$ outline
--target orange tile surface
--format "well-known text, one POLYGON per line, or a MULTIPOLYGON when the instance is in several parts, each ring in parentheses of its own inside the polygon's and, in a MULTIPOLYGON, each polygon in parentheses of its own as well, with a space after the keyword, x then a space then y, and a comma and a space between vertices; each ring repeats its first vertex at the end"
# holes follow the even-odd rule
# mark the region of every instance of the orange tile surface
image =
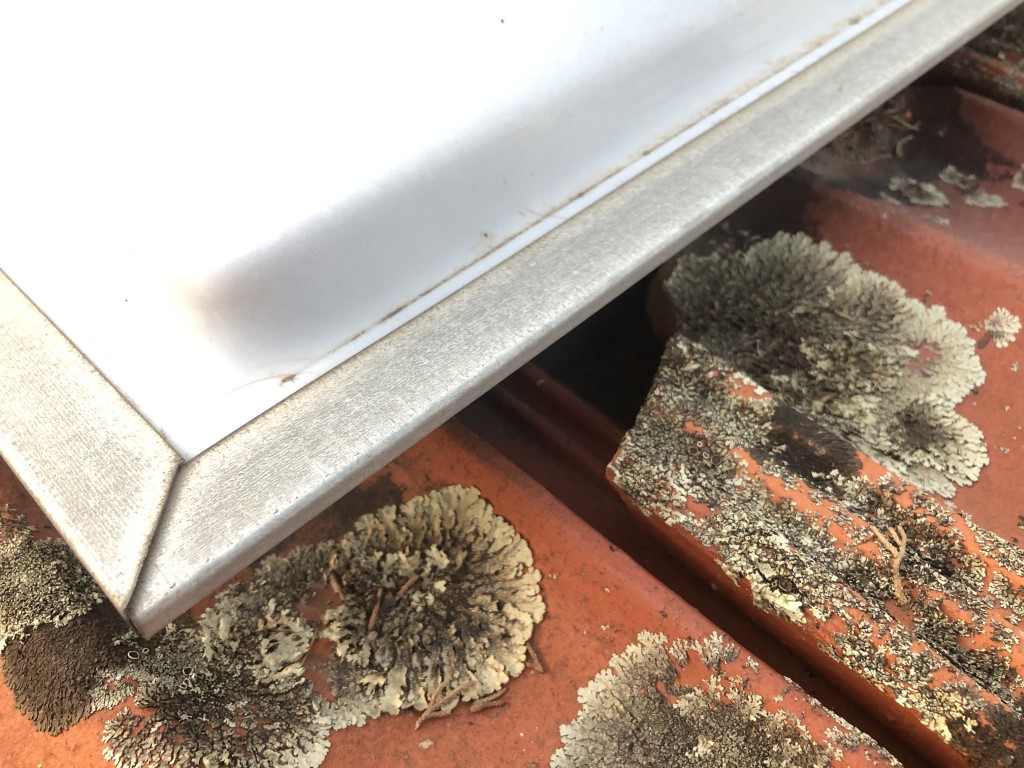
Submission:
MULTIPOLYGON (((577 691, 644 630, 667 635, 669 639, 708 636, 717 629, 495 452, 465 430, 453 425, 435 432, 338 505, 283 544, 279 551, 342 533, 357 514, 376 507, 384 497, 398 490, 406 498, 452 483, 473 484, 528 541, 543 576, 541 587, 548 610, 532 641, 547 671, 528 670, 510 683, 501 707, 474 713, 463 703, 449 717, 428 721, 416 730, 417 712, 381 717, 363 727, 334 731, 325 766, 436 765, 546 765, 560 744, 559 725, 571 722, 578 712, 577 691)), ((56 738, 35 732, 28 720, 12 710, 10 694, 4 689, 0 719, 0 743, 7 745, 0 765, 29 768, 36 765, 103 765, 99 733, 109 712, 99 712, 56 738)), ((829 714, 767 667, 742 666, 750 658, 743 654, 728 670, 746 677, 772 710, 784 708, 797 714, 817 740, 837 724, 829 714)), ((323 582, 302 608, 304 614, 312 615, 337 600, 323 582)), ((5 487, 13 506, 37 519, 33 506, 5 473, 5 487)), ((867 765, 859 751, 849 750, 835 765, 867 765)), ((321 640, 306 661, 314 671, 327 651, 321 640)), ((690 681, 699 665, 693 664, 686 669, 690 681)))

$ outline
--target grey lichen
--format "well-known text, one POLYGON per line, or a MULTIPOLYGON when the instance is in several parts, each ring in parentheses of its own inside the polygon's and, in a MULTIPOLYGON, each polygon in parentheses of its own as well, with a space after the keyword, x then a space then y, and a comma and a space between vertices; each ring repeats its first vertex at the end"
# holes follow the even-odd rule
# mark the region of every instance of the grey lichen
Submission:
POLYGON ((613 481, 638 508, 683 528, 715 557, 725 574, 748 593, 755 605, 812 632, 828 623, 829 640, 818 647, 905 706, 917 710, 922 721, 946 742, 971 743, 978 708, 1011 705, 1024 687, 1014 664, 1024 607, 1024 559, 1020 549, 973 525, 969 518, 911 486, 904 486, 888 476, 869 482, 848 460, 849 453, 812 430, 810 444, 822 449, 815 461, 792 461, 793 432, 804 432, 801 422, 779 418, 786 408, 701 346, 678 334, 670 341, 648 399, 609 469, 613 481), (727 448, 714 473, 705 473, 706 455, 718 455, 727 448), (694 433, 706 447, 699 454, 690 448, 694 433), (873 533, 891 531, 888 548, 873 533), (781 487, 766 482, 764 476, 780 479, 781 487), (894 621, 893 609, 908 618, 894 621))
POLYGON ((962 192, 965 203, 969 206, 983 208, 1003 208, 1008 207, 1008 203, 999 195, 986 192, 980 188, 977 176, 962 171, 951 164, 946 166, 939 175, 940 180, 953 186, 962 192))
POLYGON ((314 768, 325 760, 331 730, 360 725, 386 711, 425 706, 424 690, 458 692, 439 709, 449 710, 461 699, 480 699, 483 706, 500 706, 497 696, 486 698, 523 670, 527 641, 545 609, 527 543, 472 489, 452 486, 362 517, 343 541, 323 541, 294 548, 284 556, 268 555, 254 567, 252 575, 225 588, 196 622, 184 617, 147 642, 125 626, 60 540, 35 539, 23 520, 0 516, 0 623, 4 668, 19 707, 40 728, 56 734, 96 711, 121 707, 104 726, 105 757, 120 767, 220 766, 314 768), (328 614, 306 618, 305 599, 322 587, 330 565, 338 569, 333 580, 357 589, 364 579, 375 580, 379 621, 362 615, 364 633, 348 630, 346 609, 358 604, 354 596, 328 614), (313 642, 324 633, 349 650, 326 675, 335 700, 322 698, 307 675, 306 656, 313 642), (384 596, 382 586, 399 586, 384 596))
POLYGON ((905 201, 916 205, 928 207, 945 207, 949 205, 949 198, 940 189, 930 182, 921 181, 905 175, 898 175, 891 178, 888 185, 890 190, 899 194, 905 201))
POLYGON ((984 381, 985 375, 965 327, 949 319, 941 306, 927 306, 909 297, 897 283, 858 266, 848 253, 834 251, 827 242, 816 242, 804 234, 780 233, 738 252, 682 253, 666 286, 675 308, 678 329, 782 396, 790 405, 848 439, 861 450, 927 489, 951 496, 956 486, 973 483, 989 459, 981 431, 954 410, 965 395, 984 381))
MULTIPOLYGON (((986 320, 984 324, 986 335, 998 349, 1006 348, 1015 341, 1017 336, 1021 329, 1021 319, 1003 307, 998 307, 986 320)), ((980 340, 978 346, 984 346, 980 340)))
POLYGON ((331 719, 325 712, 325 703, 313 690, 301 663, 314 634, 303 619, 272 601, 259 609, 243 596, 224 599, 205 613, 196 628, 170 626, 155 645, 142 644, 127 637, 124 642, 125 664, 116 676, 136 681, 135 705, 153 710, 140 714, 126 708, 109 720, 104 729, 105 757, 120 767, 144 765, 153 768, 172 768, 180 765, 309 768, 320 765, 328 751, 331 719))
POLYGON ((892 99, 860 121, 806 161, 805 165, 816 172, 826 172, 838 165, 848 163, 858 165, 870 164, 881 160, 903 156, 908 145, 921 131, 920 125, 912 119, 905 94, 900 94, 892 99))
MULTIPOLYGON (((645 631, 578 693, 582 708, 574 721, 561 727, 562 747, 552 755, 551 768, 595 768, 602 766, 702 767, 789 766, 796 768, 820 768, 841 764, 842 751, 835 742, 818 741, 806 730, 797 714, 768 708, 762 697, 751 689, 749 677, 757 674, 748 666, 746 675, 724 668, 739 657, 739 649, 715 633, 705 638, 676 640, 669 645, 666 636, 645 631), (691 665, 700 666, 696 682, 682 683, 679 678, 689 673, 691 665)), ((858 748, 869 744, 882 756, 882 751, 868 737, 861 736, 858 748)), ((836 736, 847 736, 847 727, 835 727, 836 736)))
POLYGON ((19 518, 0 520, 0 593, 0 652, 13 639, 25 637, 29 630, 47 624, 59 627, 85 614, 102 600, 101 593, 65 543, 59 539, 34 537, 32 528, 19 518))
POLYGON ((399 506, 390 506, 357 520, 353 531, 340 541, 332 561, 331 583, 341 592, 341 604, 325 613, 325 636, 334 641, 349 691, 336 690, 341 704, 346 696, 375 701, 382 712, 395 713, 407 708, 425 710, 435 698, 458 690, 441 708, 445 712, 461 701, 471 701, 493 693, 523 671, 529 637, 545 610, 539 587, 540 575, 528 545, 504 519, 498 517, 476 489, 450 485, 399 506))
POLYGON ((964 199, 965 203, 970 206, 980 208, 1007 208, 1009 204, 1004 198, 997 194, 985 192, 983 189, 978 188, 964 194, 964 199))

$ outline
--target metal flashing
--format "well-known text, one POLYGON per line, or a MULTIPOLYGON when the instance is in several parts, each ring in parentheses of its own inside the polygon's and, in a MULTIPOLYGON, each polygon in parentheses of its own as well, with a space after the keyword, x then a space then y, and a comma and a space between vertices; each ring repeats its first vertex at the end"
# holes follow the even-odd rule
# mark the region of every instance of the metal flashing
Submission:
POLYGON ((2 338, 0 449, 114 603, 143 634, 151 635, 472 400, 655 267, 1016 4, 1007 0, 959 4, 941 0, 913 0, 697 137, 428 310, 280 402, 184 464, 163 439, 7 279, 0 287, 2 338))
POLYGON ((117 608, 125 612, 181 458, 9 280, 0 271, 0 403, 0 452, 117 608))

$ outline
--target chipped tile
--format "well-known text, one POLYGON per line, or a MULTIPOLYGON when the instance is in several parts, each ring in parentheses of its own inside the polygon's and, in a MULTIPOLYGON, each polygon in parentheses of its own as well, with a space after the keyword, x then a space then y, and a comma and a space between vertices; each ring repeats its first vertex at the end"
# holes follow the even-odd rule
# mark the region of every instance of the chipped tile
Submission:
POLYGON ((609 468, 609 479, 670 545, 691 562, 702 561, 721 591, 742 605, 757 606, 756 617, 793 647, 802 649, 815 666, 839 678, 852 671, 864 681, 849 688, 869 708, 901 717, 907 734, 928 753, 944 762, 984 755, 990 765, 1011 764, 1014 754, 999 744, 1015 740, 1023 721, 1014 707, 1021 696, 1024 658, 1018 645, 1024 588, 1024 552, 976 526, 969 518, 896 479, 891 472, 806 418, 794 418, 785 402, 756 388, 756 382, 679 334, 670 341, 649 398, 609 468))

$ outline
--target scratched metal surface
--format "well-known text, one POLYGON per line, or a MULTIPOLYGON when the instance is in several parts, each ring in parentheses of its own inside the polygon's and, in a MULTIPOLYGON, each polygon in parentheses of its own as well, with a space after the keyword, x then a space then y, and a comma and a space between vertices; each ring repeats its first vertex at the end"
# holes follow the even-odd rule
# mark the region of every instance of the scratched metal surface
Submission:
MULTIPOLYGON (((102 578, 109 551, 79 551, 104 588, 127 603, 126 615, 144 632, 153 633, 516 367, 566 332, 673 253, 1013 5, 1003 0, 954 5, 936 0, 916 1, 664 160, 445 301, 308 386, 181 467, 171 489, 134 589, 130 577, 102 578)), ((82 527, 105 531, 110 509, 133 509, 114 480, 104 493, 78 499, 73 482, 64 490, 76 503, 82 527)), ((97 381, 83 375, 69 378, 69 408, 91 411, 97 381)), ((35 444, 64 466, 80 463, 81 446, 59 435, 52 442, 35 444)), ((136 453, 130 439, 99 455, 91 472, 116 478, 117 465, 102 458, 136 453)), ((33 405, 16 392, 6 407, 15 414, 33 405)), ((135 530, 151 532, 154 512, 148 511, 135 530)), ((6 360, 14 360, 18 351, 2 338, 6 360)), ((119 423, 110 427, 115 443, 121 440, 119 423)), ((10 429, 28 435, 15 417, 10 429)), ((50 481, 65 482, 59 471, 50 481)))

